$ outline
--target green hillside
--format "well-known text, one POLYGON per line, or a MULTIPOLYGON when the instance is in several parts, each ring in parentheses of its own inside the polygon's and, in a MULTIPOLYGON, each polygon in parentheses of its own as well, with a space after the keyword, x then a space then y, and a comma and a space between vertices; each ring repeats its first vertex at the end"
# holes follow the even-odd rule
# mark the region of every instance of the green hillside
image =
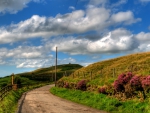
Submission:
MULTIPOLYGON (((43 82, 48 81, 46 82, 52 81, 50 82, 54 81, 55 70, 55 66, 50 66, 52 67, 40 68, 38 69, 30 72, 22 73, 15 74, 15 83, 20 82, 22 83, 20 84, 36 84, 40 82, 43 82)), ((82 68, 82 66, 78 64, 61 64, 63 65, 58 65, 57 68, 57 80, 61 78, 63 76, 68 76, 75 71, 81 68, 82 68)), ((7 76, 5 77, 1 77, 0 80, 0 88, 5 86, 9 84, 11 84, 11 76, 7 76)))
MULTIPOLYGON (((55 66, 51 66, 51 67, 42 68, 29 72, 17 74, 18 76, 27 78, 31 80, 42 81, 54 81, 55 75, 55 66)), ((61 64, 63 65, 58 65, 57 68, 57 80, 63 77, 64 76, 68 76, 75 71, 81 68, 82 68, 82 66, 78 64, 61 64)))
POLYGON ((86 67, 84 67, 76 71, 68 77, 63 77, 61 80, 68 82, 72 82, 75 83, 80 80, 83 79, 89 80, 88 84, 90 85, 94 85, 98 86, 107 85, 113 83, 116 78, 117 78, 119 74, 129 72, 133 72, 134 74, 141 75, 149 75, 150 73, 150 52, 146 52, 144 53, 140 53, 132 54, 127 56, 123 56, 121 57, 108 60, 98 62, 90 65, 86 67))

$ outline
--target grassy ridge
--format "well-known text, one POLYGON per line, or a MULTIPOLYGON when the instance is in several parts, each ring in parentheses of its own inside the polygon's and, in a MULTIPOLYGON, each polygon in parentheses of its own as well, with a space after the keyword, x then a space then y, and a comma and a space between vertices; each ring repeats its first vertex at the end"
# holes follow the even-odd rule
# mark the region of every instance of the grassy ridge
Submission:
MULTIPOLYGON (((42 68, 32 71, 33 72, 22 73, 16 74, 19 75, 22 77, 24 77, 34 80, 38 81, 36 80, 47 81, 52 81, 54 80, 55 70, 55 66, 51 66, 53 67, 42 68)), ((57 80, 64 76, 64 75, 68 76, 75 71, 81 68, 82 68, 82 66, 78 64, 65 64, 61 65, 58 65, 57 68, 57 80)))
MULTIPOLYGON (((66 71, 67 72, 74 72, 74 71, 79 69, 83 67, 82 66, 78 64, 61 64, 63 65, 58 65, 57 67, 57 71, 58 73, 62 73, 66 71)), ((23 74, 29 75, 33 75, 31 74, 37 75, 41 74, 45 75, 43 74, 47 75, 45 74, 50 74, 55 72, 55 66, 50 66, 52 67, 42 68, 29 72, 25 73, 21 73, 18 75, 25 75, 23 74)))
MULTIPOLYGON (((55 66, 50 66, 52 67, 42 68, 38 69, 31 72, 21 73, 15 74, 15 83, 19 80, 17 80, 18 78, 22 85, 23 83, 23 85, 30 84, 28 85, 32 84, 30 85, 36 84, 47 81, 50 81, 50 78, 49 76, 52 75, 54 75, 55 70, 55 66), (38 78, 38 79, 35 77, 42 76, 46 76, 49 75, 46 79, 45 77, 44 81, 43 78, 38 78), (47 79, 48 77, 49 77, 49 79, 47 79)), ((57 76, 59 80, 64 74, 65 72, 67 76, 70 76, 68 75, 79 69, 83 67, 82 66, 78 64, 64 64, 62 65, 58 65, 57 68, 57 75, 59 76, 57 76)), ((4 77, 0 77, 0 88, 1 88, 9 84, 11 84, 11 76, 6 76, 4 77)))
POLYGON ((147 53, 142 53, 132 54, 130 55, 117 58, 103 61, 92 64, 86 67, 84 67, 76 71, 68 77, 67 78, 65 77, 62 79, 65 81, 76 82, 82 79, 87 79, 89 80, 89 84, 92 85, 99 85, 101 86, 106 84, 107 85, 111 84, 118 76, 120 74, 124 72, 132 71, 134 74, 141 75, 149 75, 150 73, 150 52, 145 52, 147 53), (91 70, 92 72, 92 81, 91 78, 91 70), (71 78, 75 77, 74 78, 74 79, 71 78), (84 77, 85 75, 85 78, 84 77))
POLYGON ((150 112, 150 108, 149 107, 150 101, 149 99, 143 102, 142 102, 138 100, 130 100, 123 102, 120 101, 114 98, 109 97, 103 94, 99 94, 90 92, 85 92, 78 90, 73 90, 62 88, 54 87, 50 89, 50 92, 58 96, 72 101, 75 102, 89 106, 100 110, 104 110, 113 113, 148 113, 150 112))

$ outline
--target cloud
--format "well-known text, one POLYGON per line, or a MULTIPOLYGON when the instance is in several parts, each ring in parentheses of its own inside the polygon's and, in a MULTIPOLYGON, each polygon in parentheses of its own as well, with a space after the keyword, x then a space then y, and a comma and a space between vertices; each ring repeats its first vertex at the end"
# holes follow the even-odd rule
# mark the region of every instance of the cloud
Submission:
POLYGON ((1 55, 0 53, 0 59, 11 59, 9 58, 13 59, 11 58, 16 59, 35 59, 39 58, 37 59, 47 58, 47 51, 43 48, 45 47, 39 46, 26 46, 24 47, 20 46, 18 47, 13 49, 1 48, 0 51, 1 55))
POLYGON ((138 41, 133 35, 133 34, 126 30, 121 28, 114 30, 109 33, 109 34, 99 38, 100 39, 95 40, 91 40, 84 38, 66 37, 68 38, 56 38, 52 40, 51 41, 46 43, 46 47, 51 49, 51 50, 55 51, 55 47, 57 46, 59 51, 68 53, 73 55, 80 54, 91 54, 108 53, 118 53, 124 51, 131 51, 138 47, 139 45, 138 41))
POLYGON ((123 12, 119 12, 115 14, 111 14, 110 10, 107 9, 102 7, 90 7, 92 8, 88 8, 84 11, 82 10, 78 10, 71 12, 73 13, 68 13, 63 15, 59 14, 55 16, 57 17, 49 17, 34 15, 31 18, 24 21, 22 21, 17 24, 11 24, 10 26, 0 27, 0 44, 16 42, 16 41, 23 40, 31 38, 42 37, 48 37, 61 35, 68 34, 76 34, 85 33, 91 31, 104 31, 102 30, 107 29, 110 27, 114 25, 123 23, 124 24, 130 24, 138 22, 140 20, 139 18, 135 19, 133 14, 131 11, 123 12))
POLYGON ((116 3, 114 5, 113 3, 111 7, 117 7, 127 3, 129 1, 127 0, 120 0, 116 3))
POLYGON ((27 60, 19 59, 21 60, 17 60, 16 64, 17 66, 15 67, 20 68, 38 68, 42 67, 49 66, 52 64, 50 63, 49 65, 45 65, 50 61, 47 59, 25 59, 27 60))
POLYGON ((141 21, 141 19, 139 18, 135 19, 132 12, 131 11, 128 11, 124 12, 119 12, 115 14, 112 15, 111 18, 113 22, 120 23, 122 22, 126 24, 130 24, 135 23, 139 21, 141 21))
POLYGON ((108 3, 108 0, 90 0, 89 3, 91 5, 97 6, 100 5, 105 6, 106 3, 108 3))
POLYGON ((137 39, 142 43, 150 42, 150 33, 148 32, 149 33, 141 32, 136 35, 136 39, 137 39))
POLYGON ((150 26, 148 26, 149 31, 150 30, 150 26))
POLYGON ((27 4, 32 1, 35 2, 39 2, 42 0, 0 0, 0 12, 3 13, 9 13, 14 14, 26 7, 27 7, 27 4))
POLYGON ((74 10, 75 10, 75 7, 71 6, 70 5, 69 9, 74 10))

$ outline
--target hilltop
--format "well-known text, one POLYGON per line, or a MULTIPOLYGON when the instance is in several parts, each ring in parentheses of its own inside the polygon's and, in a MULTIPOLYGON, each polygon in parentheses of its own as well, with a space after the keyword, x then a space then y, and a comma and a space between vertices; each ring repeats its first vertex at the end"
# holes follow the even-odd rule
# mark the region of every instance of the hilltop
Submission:
MULTIPOLYGON (((52 67, 40 68, 38 69, 30 72, 17 74, 18 75, 22 77, 25 77, 30 79, 31 80, 46 81, 54 81, 55 77, 55 66, 50 66, 52 67)), ((64 64, 60 65, 57 65, 57 80, 64 76, 68 76, 75 71, 83 67, 84 66, 82 66, 78 64, 64 64)))
MULTIPOLYGON (((40 82, 43 82, 48 81, 46 82, 52 81, 50 82, 54 81, 55 70, 55 66, 51 66, 51 67, 40 68, 30 72, 21 73, 15 74, 15 82, 19 81, 20 82, 22 83, 20 84, 36 84, 40 82)), ((63 76, 68 76, 75 71, 83 67, 84 66, 82 66, 78 64, 61 64, 63 65, 58 65, 57 68, 57 80, 61 78, 63 76)), ((7 84, 11 84, 11 76, 8 76, 0 78, 0 87, 3 87, 7 85, 7 84)))

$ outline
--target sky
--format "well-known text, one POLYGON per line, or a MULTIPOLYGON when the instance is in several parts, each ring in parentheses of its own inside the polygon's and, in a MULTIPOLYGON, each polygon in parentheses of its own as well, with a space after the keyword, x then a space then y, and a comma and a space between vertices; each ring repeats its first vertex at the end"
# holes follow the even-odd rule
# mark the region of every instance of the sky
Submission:
POLYGON ((56 46, 58 49, 58 64, 65 64, 72 63, 79 64, 83 66, 87 66, 90 64, 101 61, 126 55, 139 52, 145 52, 150 51, 150 0, 0 0, 0 77, 6 76, 15 73, 19 73, 31 71, 40 68, 55 65, 55 56, 56 46))

